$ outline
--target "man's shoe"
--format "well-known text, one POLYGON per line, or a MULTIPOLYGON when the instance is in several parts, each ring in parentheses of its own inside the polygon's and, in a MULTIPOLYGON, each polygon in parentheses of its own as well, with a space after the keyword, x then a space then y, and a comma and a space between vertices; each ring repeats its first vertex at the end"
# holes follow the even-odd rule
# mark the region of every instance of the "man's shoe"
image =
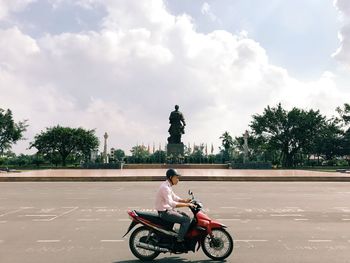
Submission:
POLYGON ((176 246, 176 251, 179 252, 186 252, 187 250, 186 246, 184 241, 177 241, 176 245, 175 248, 176 246))

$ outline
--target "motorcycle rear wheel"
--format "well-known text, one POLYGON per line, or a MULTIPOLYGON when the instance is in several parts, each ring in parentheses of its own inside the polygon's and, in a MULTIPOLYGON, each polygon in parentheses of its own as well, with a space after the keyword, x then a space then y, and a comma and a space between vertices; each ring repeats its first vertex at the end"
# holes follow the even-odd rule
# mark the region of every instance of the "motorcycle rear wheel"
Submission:
POLYGON ((160 253, 160 252, 145 249, 137 247, 136 244, 139 242, 143 242, 144 244, 150 232, 151 231, 147 228, 143 226, 142 226, 138 228, 131 234, 129 241, 129 245, 130 249, 134 256, 138 258, 143 261, 150 261, 156 258, 160 253))
POLYGON ((212 230, 213 238, 211 238, 209 234, 205 237, 202 240, 201 244, 203 252, 210 258, 214 260, 223 260, 227 258, 232 253, 234 244, 233 245, 233 240, 230 234, 224 229, 214 229, 212 230))

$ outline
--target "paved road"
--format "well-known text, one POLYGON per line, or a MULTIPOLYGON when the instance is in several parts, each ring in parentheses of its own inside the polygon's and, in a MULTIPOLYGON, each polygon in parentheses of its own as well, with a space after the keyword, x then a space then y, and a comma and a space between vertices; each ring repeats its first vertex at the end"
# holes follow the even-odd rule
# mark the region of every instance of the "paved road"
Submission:
MULTIPOLYGON (((0 183, 0 263, 47 263, 70 262, 75 263, 88 262, 129 263, 138 262, 129 251, 127 239, 121 238, 130 222, 125 211, 129 209, 152 209, 156 190, 160 182, 80 183, 36 183, 0 183)), ((185 196, 189 187, 202 200, 210 216, 225 223, 235 238, 235 249, 228 262, 290 263, 297 262, 350 263, 350 183, 258 183, 236 182, 181 182, 174 190, 181 196, 185 196)), ((178 256, 166 254, 161 256, 154 262, 210 262, 201 251, 197 253, 178 256)))

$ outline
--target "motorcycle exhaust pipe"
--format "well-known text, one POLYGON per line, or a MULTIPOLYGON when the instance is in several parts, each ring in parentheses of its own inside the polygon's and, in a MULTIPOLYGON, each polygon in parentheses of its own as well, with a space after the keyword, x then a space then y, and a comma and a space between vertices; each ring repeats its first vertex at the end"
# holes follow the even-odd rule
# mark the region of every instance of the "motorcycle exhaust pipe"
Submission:
POLYGON ((136 242, 136 246, 140 248, 146 249, 159 252, 170 252, 170 250, 168 249, 157 246, 151 245, 152 244, 147 244, 142 242, 138 242, 137 244, 136 242))

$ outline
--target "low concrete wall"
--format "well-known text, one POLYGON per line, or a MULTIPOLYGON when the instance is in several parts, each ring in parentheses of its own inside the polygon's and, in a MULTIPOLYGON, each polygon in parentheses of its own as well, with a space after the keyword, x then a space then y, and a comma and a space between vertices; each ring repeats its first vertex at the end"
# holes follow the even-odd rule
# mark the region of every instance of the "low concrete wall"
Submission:
MULTIPOLYGON (((350 182, 350 177, 332 176, 316 177, 318 176, 304 176, 306 177, 298 176, 230 176, 232 177, 224 176, 182 176, 181 181, 207 181, 228 182, 232 181, 245 182, 350 182)), ((122 176, 110 177, 100 176, 98 177, 0 177, 0 182, 122 182, 153 181, 164 181, 164 176, 122 176)))
POLYGON ((183 169, 227 169, 229 168, 229 164, 124 164, 123 169, 166 169, 170 168, 183 169))

